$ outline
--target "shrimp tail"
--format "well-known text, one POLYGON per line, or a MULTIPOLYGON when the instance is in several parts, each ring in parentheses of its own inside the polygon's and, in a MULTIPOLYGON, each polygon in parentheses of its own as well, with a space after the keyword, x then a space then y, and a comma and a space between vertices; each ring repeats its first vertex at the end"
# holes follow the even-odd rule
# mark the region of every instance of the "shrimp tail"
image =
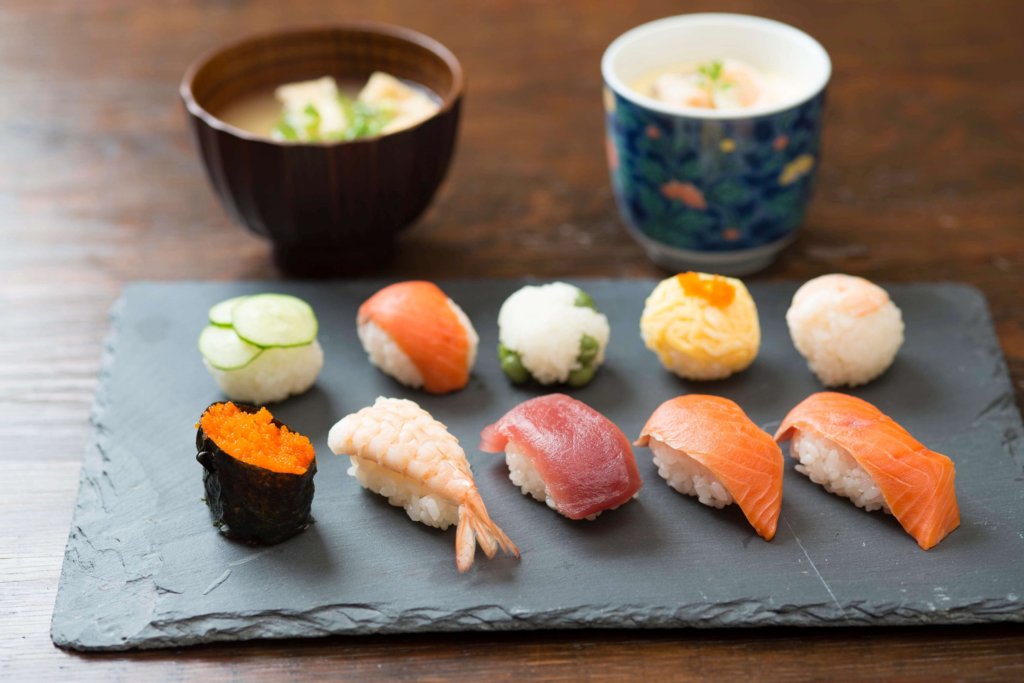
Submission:
POLYGON ((519 558, 520 554, 518 549, 501 529, 490 518, 479 495, 475 495, 459 506, 458 514, 459 518, 456 536, 456 560, 458 571, 465 572, 473 565, 477 543, 488 558, 494 557, 499 547, 505 553, 519 558))

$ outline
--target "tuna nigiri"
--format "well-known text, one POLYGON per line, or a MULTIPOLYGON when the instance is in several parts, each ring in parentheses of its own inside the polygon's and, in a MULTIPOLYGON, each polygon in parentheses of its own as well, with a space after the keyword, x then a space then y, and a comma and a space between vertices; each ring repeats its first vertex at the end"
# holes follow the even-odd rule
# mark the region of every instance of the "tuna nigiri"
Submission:
POLYGON ((871 404, 853 396, 831 392, 819 392, 811 395, 788 413, 775 435, 777 441, 790 441, 790 453, 800 463, 795 468, 831 492, 850 499, 859 507, 869 511, 879 509, 892 514, 906 531, 927 551, 960 525, 960 518, 954 486, 955 468, 949 457, 930 450, 915 439, 902 427, 871 404))
POLYGON ((434 283, 423 281, 406 281, 385 287, 366 300, 359 308, 357 318, 357 333, 371 363, 403 384, 435 394, 443 394, 463 388, 468 382, 470 370, 476 360, 478 336, 466 314, 434 283))
POLYGON ((697 496, 702 504, 720 508, 735 502, 758 534, 767 541, 775 536, 781 508, 784 460, 780 449, 770 436, 751 421, 739 406, 730 400, 716 396, 692 394, 668 400, 656 409, 644 427, 635 445, 650 446, 660 475, 676 490, 687 495, 697 496))
POLYGON ((481 450, 494 453, 505 451, 511 479, 521 490, 570 519, 593 519, 603 511, 616 508, 636 496, 642 484, 630 444, 620 429, 606 417, 589 406, 564 394, 550 394, 525 401, 512 409, 496 422, 484 429, 481 435, 481 450))
POLYGON ((412 520, 442 529, 456 523, 456 560, 459 571, 466 571, 472 566, 477 542, 490 559, 499 549, 518 558, 519 550, 491 519, 477 488, 464 453, 457 440, 443 425, 412 401, 379 397, 373 405, 345 417, 333 426, 328 437, 328 445, 335 454, 350 456, 352 465, 348 471, 364 487, 387 498, 392 505, 403 507, 412 520))

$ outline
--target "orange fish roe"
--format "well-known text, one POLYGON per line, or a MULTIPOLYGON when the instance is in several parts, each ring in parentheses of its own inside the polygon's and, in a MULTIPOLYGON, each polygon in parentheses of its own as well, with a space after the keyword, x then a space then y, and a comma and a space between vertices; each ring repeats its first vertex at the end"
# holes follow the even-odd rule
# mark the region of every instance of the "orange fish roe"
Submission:
POLYGON ((718 275, 705 275, 695 272, 679 273, 676 278, 685 294, 702 298, 715 308, 725 308, 735 299, 735 287, 723 277, 718 275))
POLYGON ((213 404, 201 417, 200 424, 204 432, 218 447, 237 460, 275 472, 297 474, 304 474, 315 455, 314 448, 307 437, 291 431, 286 427, 279 427, 272 422, 272 415, 265 407, 254 413, 244 412, 231 402, 213 404))

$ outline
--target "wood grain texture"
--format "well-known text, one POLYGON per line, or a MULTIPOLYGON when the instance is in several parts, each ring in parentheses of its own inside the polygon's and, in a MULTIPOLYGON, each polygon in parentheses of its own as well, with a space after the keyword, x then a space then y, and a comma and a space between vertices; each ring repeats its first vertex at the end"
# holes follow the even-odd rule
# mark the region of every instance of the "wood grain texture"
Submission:
POLYGON ((249 2, 222 0, 140 3, 129 0, 7 0, 0 9, 0 407, 0 679, 132 680, 330 678, 361 680, 468 678, 610 679, 637 676, 690 680, 715 676, 773 679, 1019 679, 1024 677, 1024 629, 1015 627, 858 631, 598 632, 351 639, 278 643, 113 656, 75 656, 52 648, 47 629, 73 502, 108 308, 125 280, 274 277, 267 245, 229 222, 207 186, 188 138, 176 90, 183 69, 203 50, 252 32, 335 19, 373 19, 404 24, 441 40, 461 59, 469 80, 461 135, 451 171, 436 203, 402 240, 397 260, 383 274, 407 277, 509 275, 657 275, 616 217, 603 156, 598 60, 609 40, 634 24, 683 11, 736 11, 764 14, 806 29, 829 49, 834 65, 818 190, 801 239, 760 279, 803 278, 838 270, 885 280, 962 280, 987 294, 1020 400, 1024 393, 1024 310, 1020 303, 1024 262, 1024 82, 1020 77, 1024 3, 1008 0, 969 3, 956 0, 773 0, 598 2, 416 2, 412 0, 249 2))

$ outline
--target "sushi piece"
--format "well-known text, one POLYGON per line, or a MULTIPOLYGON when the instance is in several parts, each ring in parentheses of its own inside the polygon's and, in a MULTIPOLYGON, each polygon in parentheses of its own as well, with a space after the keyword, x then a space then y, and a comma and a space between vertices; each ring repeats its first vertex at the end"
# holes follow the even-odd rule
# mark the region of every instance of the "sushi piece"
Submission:
POLYGON ((434 283, 423 281, 408 281, 394 284, 381 289, 360 306, 357 317, 358 336, 372 364, 401 383, 414 388, 422 388, 429 393, 442 394, 462 389, 468 383, 470 371, 476 360, 478 336, 466 314, 434 283))
POLYGON ((783 453, 770 435, 759 428, 735 402, 716 396, 692 394, 667 400, 657 408, 644 426, 636 445, 651 447, 659 474, 679 493, 697 497, 701 503, 718 509, 735 502, 757 533, 768 542, 775 536, 781 508, 784 466, 783 453))
POLYGON ((637 496, 642 484, 629 441, 618 427, 602 414, 587 405, 564 394, 551 394, 524 401, 482 431, 480 450, 493 453, 505 452, 510 478, 523 492, 572 520, 595 519, 602 511, 614 509, 637 496))
POLYGON ((513 293, 501 306, 498 317, 499 335, 498 354, 502 369, 514 383, 524 382, 531 378, 543 385, 566 383, 574 387, 584 386, 592 379, 597 368, 603 363, 610 333, 607 318, 597 310, 591 297, 581 289, 562 281, 539 286, 526 286, 513 293))
POLYGON ((197 459, 204 469, 203 478, 207 505, 220 532, 231 538, 258 544, 273 545, 298 534, 313 522, 310 513, 314 492, 313 479, 316 473, 315 451, 308 438, 291 430, 273 417, 267 409, 225 402, 209 405, 200 418, 196 437, 197 459))
POLYGON ((892 419, 864 400, 840 393, 820 392, 810 396, 790 411, 775 434, 776 441, 790 441, 790 454, 800 462, 795 468, 830 492, 851 499, 857 506, 869 511, 880 509, 893 515, 903 528, 926 550, 933 547, 960 525, 960 517, 954 485, 955 465, 947 456, 929 450, 892 419))
POLYGON ((654 352, 666 369, 685 379, 694 380, 710 380, 723 379, 750 366, 758 354, 761 336, 756 306, 744 284, 737 279, 703 273, 685 272, 660 282, 646 301, 640 322, 641 335, 647 348, 654 352))
POLYGON ((323 366, 324 353, 317 339, 318 322, 312 308, 305 301, 290 295, 269 293, 231 298, 214 305, 208 312, 209 323, 200 333, 198 344, 205 366, 226 396, 232 400, 257 404, 276 402, 305 392, 314 384, 323 366))
POLYGON ((786 319, 792 339, 799 353, 806 359, 811 370, 825 386, 858 386, 875 379, 891 365, 904 340, 904 325, 900 309, 893 303, 885 290, 866 279, 842 274, 829 274, 812 279, 798 289, 786 314, 786 319))
POLYGON ((456 564, 460 572, 467 571, 473 564, 477 542, 488 558, 493 558, 499 547, 506 553, 519 557, 518 549, 490 517, 475 484, 465 453, 454 436, 438 421, 412 401, 379 397, 373 405, 345 417, 333 426, 328 435, 329 448, 336 454, 351 456, 351 466, 347 471, 365 488, 386 497, 391 505, 403 507, 412 520, 444 530, 453 524, 457 525, 456 542, 456 564))

